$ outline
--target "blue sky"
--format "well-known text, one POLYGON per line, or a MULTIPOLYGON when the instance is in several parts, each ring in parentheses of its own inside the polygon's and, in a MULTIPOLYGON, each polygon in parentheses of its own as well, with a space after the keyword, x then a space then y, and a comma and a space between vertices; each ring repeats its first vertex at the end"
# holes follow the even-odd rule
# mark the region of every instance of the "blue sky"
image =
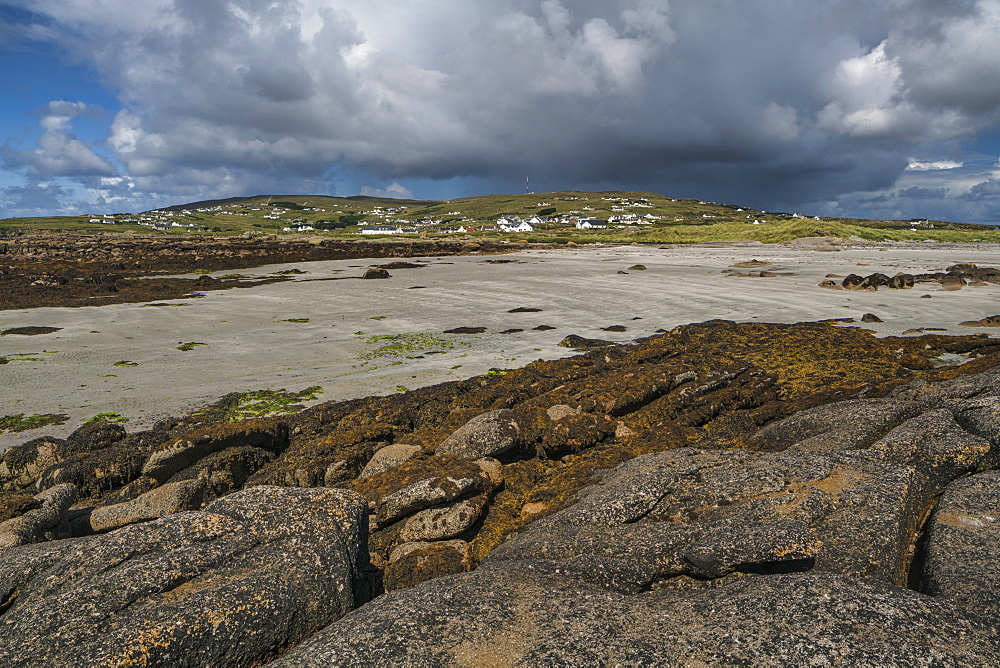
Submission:
POLYGON ((196 200, 263 193, 375 194, 433 199, 522 190, 527 175, 533 191, 618 189, 643 190, 808 214, 1000 223, 1000 0, 830 0, 820 3, 773 0, 488 0, 398 2, 382 0, 0 0, 0 217, 133 211, 196 200))

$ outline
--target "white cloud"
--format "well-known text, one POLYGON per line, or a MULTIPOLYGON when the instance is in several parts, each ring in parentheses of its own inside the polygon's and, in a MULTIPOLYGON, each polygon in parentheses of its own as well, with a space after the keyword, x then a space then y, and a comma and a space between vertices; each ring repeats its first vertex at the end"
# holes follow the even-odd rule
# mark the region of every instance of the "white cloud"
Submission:
POLYGON ((52 179, 58 177, 73 177, 116 174, 117 170, 109 160, 96 154, 90 146, 69 132, 72 121, 88 112, 88 106, 81 102, 53 101, 43 110, 39 125, 43 131, 34 148, 20 152, 6 145, 0 152, 0 157, 12 168, 27 168, 28 176, 34 180, 52 179))
POLYGON ((917 160, 910 158, 906 169, 910 171, 919 171, 942 170, 956 169, 962 167, 964 163, 950 160, 926 161, 917 160))
POLYGON ((398 183, 394 182, 384 188, 377 188, 370 186, 366 186, 362 187, 359 194, 364 196, 379 197, 401 199, 412 199, 413 195, 412 191, 398 183))
MULTIPOLYGON (((96 67, 103 80, 118 91, 122 106, 111 124, 107 144, 134 183, 133 197, 217 197, 250 192, 328 190, 339 174, 354 172, 358 183, 391 183, 405 189, 422 180, 464 178, 509 185, 529 171, 538 187, 635 187, 775 207, 781 202, 830 202, 852 193, 887 192, 904 175, 942 170, 959 143, 1000 127, 1000 0, 943 3, 926 0, 832 0, 822 3, 764 0, 724 3, 689 0, 477 0, 400 3, 396 0, 230 0, 226 3, 179 0, 6 0, 49 17, 22 31, 96 67), (943 146, 952 153, 938 157, 931 148, 943 146)), ((46 140, 22 160, 39 178, 71 172, 112 177, 113 165, 68 133, 75 109, 68 107, 47 114, 46 140)))

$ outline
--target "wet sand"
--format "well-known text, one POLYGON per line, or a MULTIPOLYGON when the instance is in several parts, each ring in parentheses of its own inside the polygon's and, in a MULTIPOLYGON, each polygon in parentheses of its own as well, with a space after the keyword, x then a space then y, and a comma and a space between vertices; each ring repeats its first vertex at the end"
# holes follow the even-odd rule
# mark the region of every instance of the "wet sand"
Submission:
POLYGON ((944 292, 938 284, 919 284, 911 290, 837 291, 817 287, 827 274, 918 273, 941 271, 958 261, 1000 267, 1000 247, 991 245, 903 244, 843 245, 838 252, 821 252, 791 245, 730 244, 663 248, 635 246, 526 251, 507 255, 411 258, 425 268, 392 270, 389 280, 356 280, 369 264, 363 260, 340 260, 265 266, 238 272, 254 276, 294 268, 304 271, 292 281, 206 294, 205 298, 172 300, 161 306, 124 304, 79 308, 46 308, 0 312, 0 327, 55 326, 62 330, 41 336, 0 336, 0 355, 12 361, 0 366, 0 415, 62 413, 71 417, 66 424, 0 436, 0 449, 45 434, 63 437, 96 413, 115 412, 127 417, 130 432, 150 425, 160 418, 189 412, 230 392, 282 388, 294 391, 317 385, 324 389, 317 402, 394 392, 485 373, 492 368, 514 368, 540 358, 550 359, 575 353, 556 345, 568 334, 624 342, 683 324, 715 319, 788 323, 854 317, 856 324, 882 335, 897 335, 914 328, 942 328, 947 333, 1000 335, 998 328, 969 328, 957 323, 1000 313, 1000 284, 944 292), (411 342, 416 334, 434 336, 395 356, 371 357, 375 350, 395 341, 371 337, 400 336, 411 342), (753 259, 774 264, 737 271, 790 272, 795 276, 729 277, 723 271, 753 259), (463 326, 488 328, 481 334, 443 334, 444 330, 463 326), (877 315, 883 323, 860 323, 865 312, 877 315), (539 308, 539 312, 508 313, 516 307, 539 308), (625 332, 602 331, 613 324, 627 327, 625 332), (176 347, 187 342, 201 343, 184 352, 176 347), (541 324, 555 329, 534 331, 541 324), (136 366, 115 366, 127 360, 136 366))

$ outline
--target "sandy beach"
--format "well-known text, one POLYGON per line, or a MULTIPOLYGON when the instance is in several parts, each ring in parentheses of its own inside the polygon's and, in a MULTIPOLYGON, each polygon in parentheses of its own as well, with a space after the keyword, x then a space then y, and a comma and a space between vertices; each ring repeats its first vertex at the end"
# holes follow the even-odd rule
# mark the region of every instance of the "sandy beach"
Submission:
POLYGON ((0 355, 11 361, 1 366, 0 415, 58 413, 71 417, 65 424, 0 436, 0 449, 43 434, 64 436, 95 414, 113 412, 127 417, 130 432, 168 416, 182 414, 235 391, 322 386, 319 402, 395 392, 575 353, 556 345, 568 334, 624 342, 683 324, 714 319, 787 323, 849 317, 880 335, 899 335, 910 329, 939 328, 948 333, 1000 335, 998 328, 971 328, 958 323, 1000 313, 1000 285, 945 291, 937 284, 919 284, 910 290, 844 291, 817 287, 827 275, 942 271, 958 261, 1000 266, 1000 247, 993 245, 889 244, 841 245, 839 252, 823 252, 793 245, 730 244, 675 247, 628 246, 526 251, 504 255, 407 259, 424 267, 392 270, 389 280, 356 280, 369 264, 362 259, 274 265, 239 272, 251 276, 298 268, 294 281, 205 294, 204 298, 175 300, 157 306, 126 304, 79 308, 49 308, 0 312, 0 327, 49 326, 62 329, 42 336, 0 336, 0 355), (724 271, 749 260, 773 263, 760 269, 785 275, 763 277, 728 277, 724 271), (480 334, 444 334, 456 327, 486 327, 480 334), (860 323, 866 312, 879 316, 881 323, 860 323), (623 325, 628 331, 608 332, 601 328, 623 325), (521 306, 541 310, 510 313, 521 306), (179 350, 183 343, 203 344, 179 350))

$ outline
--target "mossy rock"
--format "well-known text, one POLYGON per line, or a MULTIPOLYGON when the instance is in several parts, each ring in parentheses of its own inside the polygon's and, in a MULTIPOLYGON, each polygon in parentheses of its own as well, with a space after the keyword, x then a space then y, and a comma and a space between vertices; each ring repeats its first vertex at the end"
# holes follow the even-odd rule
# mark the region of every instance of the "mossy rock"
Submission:
POLYGON ((382 582, 385 592, 413 586, 431 579, 464 572, 470 569, 466 542, 459 540, 450 540, 409 545, 402 548, 410 550, 403 556, 387 565, 382 576, 382 582))

